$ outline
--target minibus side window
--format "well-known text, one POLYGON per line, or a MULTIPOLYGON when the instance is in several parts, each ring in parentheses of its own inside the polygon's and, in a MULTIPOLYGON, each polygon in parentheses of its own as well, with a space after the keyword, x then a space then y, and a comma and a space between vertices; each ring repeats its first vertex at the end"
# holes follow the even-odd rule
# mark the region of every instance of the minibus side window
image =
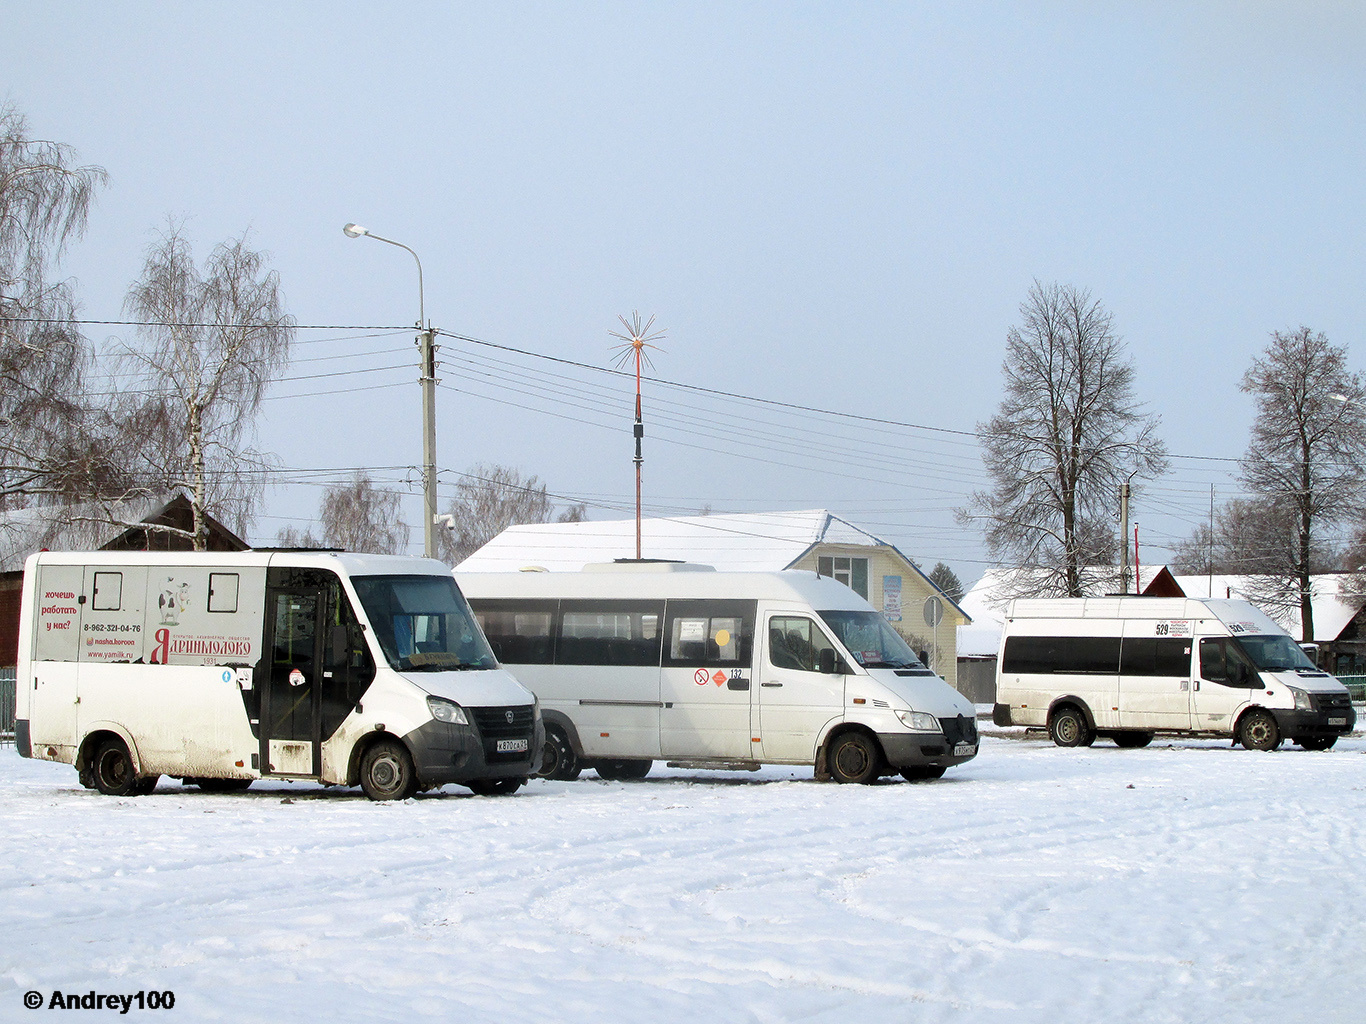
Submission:
POLYGON ((1122 640, 1120 670, 1121 674, 1132 676, 1149 676, 1180 677, 1189 675, 1191 646, 1189 639, 1146 637, 1129 637, 1122 640))
POLYGON ((746 666, 751 663, 756 602, 729 600, 670 600, 666 606, 664 664, 682 667, 687 666, 721 665, 746 666))
POLYGON ((554 651, 554 627, 557 605, 555 601, 530 601, 477 599, 470 602, 476 618, 499 662, 510 664, 552 664, 554 651))
POLYGON ((1227 638, 1207 638, 1200 641, 1200 665, 1202 678, 1230 686, 1241 686, 1255 688, 1261 684, 1258 671, 1236 645, 1227 638))
POLYGON ((555 664, 584 665, 659 666, 661 645, 660 622, 663 616, 663 602, 579 601, 565 600, 560 606, 560 626, 555 655, 555 664))
POLYGON ((775 617, 769 620, 769 660, 775 668, 814 672, 819 671, 821 651, 826 649, 835 650, 822 631, 807 617, 775 617))
POLYGON ((1118 674, 1120 659, 1120 639, 1116 637, 1046 637, 1013 636, 1007 639, 1000 671, 1012 674, 1118 674))

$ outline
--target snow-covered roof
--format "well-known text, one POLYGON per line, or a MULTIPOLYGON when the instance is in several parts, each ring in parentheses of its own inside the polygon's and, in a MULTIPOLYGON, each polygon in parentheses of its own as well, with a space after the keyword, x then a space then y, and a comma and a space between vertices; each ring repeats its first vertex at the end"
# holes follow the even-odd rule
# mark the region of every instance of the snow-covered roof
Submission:
MULTIPOLYGON (((856 546, 889 546, 879 538, 824 510, 654 518, 642 519, 642 553, 645 558, 672 559, 709 564, 722 571, 776 571, 790 567, 816 544, 856 546)), ((514 526, 504 531, 457 566, 459 572, 516 571, 533 565, 550 571, 579 571, 586 565, 636 557, 635 519, 514 526)))

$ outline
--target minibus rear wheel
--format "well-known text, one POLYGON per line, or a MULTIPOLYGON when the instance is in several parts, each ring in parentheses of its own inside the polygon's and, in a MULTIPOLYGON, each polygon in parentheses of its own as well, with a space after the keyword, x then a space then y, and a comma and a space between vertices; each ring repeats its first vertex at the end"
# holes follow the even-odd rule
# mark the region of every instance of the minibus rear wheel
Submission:
POLYGON ((1336 742, 1338 737, 1334 735, 1328 736, 1306 737, 1300 738, 1297 742, 1304 749, 1308 751, 1317 751, 1330 749, 1336 742))
POLYGON ((472 780, 464 784, 474 793, 481 796, 496 796, 511 795, 517 792, 527 780, 521 777, 504 777, 506 778, 472 780))
POLYGON ((908 781, 922 781, 942 778, 946 770, 945 766, 921 765, 917 766, 902 767, 899 771, 903 778, 908 781))
POLYGON ((96 752, 92 771, 95 788, 102 794, 114 796, 135 795, 138 779, 126 745, 120 739, 112 738, 101 743, 96 752))
POLYGON ((402 744, 394 740, 381 740, 368 748, 362 758, 360 768, 360 785, 366 796, 374 801, 405 800, 417 791, 417 780, 411 756, 402 744))
POLYGON ((644 779, 648 774, 653 764, 653 760, 619 759, 605 759, 595 762, 594 767, 601 778, 612 781, 633 781, 644 779))
POLYGON ((1094 741, 1095 735, 1081 710, 1072 705, 1066 705, 1055 711, 1049 721, 1049 733, 1055 744, 1061 747, 1090 747, 1094 741))
POLYGON ((1154 733, 1150 731, 1121 731, 1113 734, 1114 741, 1120 748, 1140 748, 1148 746, 1154 738, 1154 733))

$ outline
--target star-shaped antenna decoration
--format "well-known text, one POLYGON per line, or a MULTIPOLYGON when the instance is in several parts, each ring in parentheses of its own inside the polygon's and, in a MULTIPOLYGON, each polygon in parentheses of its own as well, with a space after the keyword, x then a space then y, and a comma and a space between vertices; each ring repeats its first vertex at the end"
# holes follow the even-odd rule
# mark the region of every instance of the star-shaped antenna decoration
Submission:
POLYGON ((619 368, 624 367, 635 358, 638 372, 641 360, 647 366, 654 369, 646 349, 664 350, 652 343, 665 337, 668 331, 662 328, 657 331, 653 331, 656 318, 653 314, 642 324, 640 311, 633 311, 631 319, 619 314, 618 319, 628 333, 609 331, 610 336, 620 339, 624 344, 613 347, 612 351, 620 353, 615 364, 619 368))

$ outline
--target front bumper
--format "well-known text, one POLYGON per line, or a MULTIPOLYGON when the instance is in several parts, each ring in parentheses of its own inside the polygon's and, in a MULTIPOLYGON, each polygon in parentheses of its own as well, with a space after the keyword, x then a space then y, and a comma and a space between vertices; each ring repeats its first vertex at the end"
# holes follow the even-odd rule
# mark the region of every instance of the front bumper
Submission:
POLYGON ((955 718, 940 719, 941 733, 877 733, 889 766, 896 769, 925 766, 951 767, 965 763, 978 755, 979 739, 975 719, 961 715, 955 718))
POLYGON ((464 708, 472 720, 472 725, 460 725, 432 720, 404 735, 404 740, 412 754, 419 782, 424 788, 487 779, 530 776, 539 769, 544 743, 544 728, 531 706, 517 708, 464 708), (497 749, 500 740, 527 740, 525 752, 501 752, 497 749), (505 716, 513 714, 511 722, 505 716))
POLYGON ((1295 710, 1271 710, 1281 734, 1292 742, 1301 738, 1331 737, 1345 735, 1352 731, 1356 722, 1355 710, 1349 701, 1342 706, 1320 707, 1313 711, 1295 710))

